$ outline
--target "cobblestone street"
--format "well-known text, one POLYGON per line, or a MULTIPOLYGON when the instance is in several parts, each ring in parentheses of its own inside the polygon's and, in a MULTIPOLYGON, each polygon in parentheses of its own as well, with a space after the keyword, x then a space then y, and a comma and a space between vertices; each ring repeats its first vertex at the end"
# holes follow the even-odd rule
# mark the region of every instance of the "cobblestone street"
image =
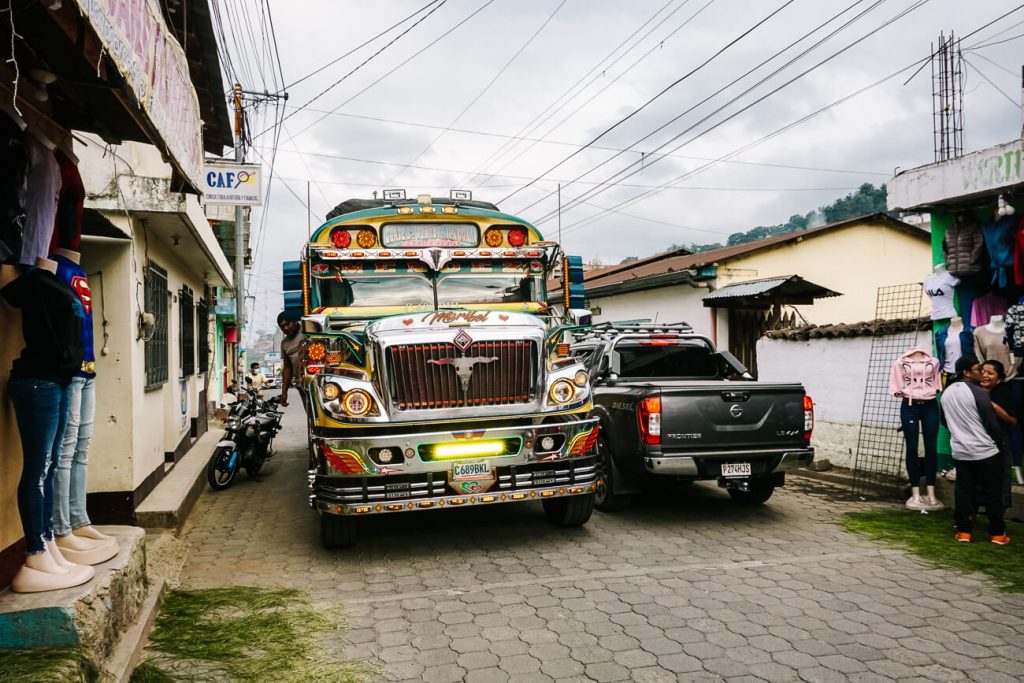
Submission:
POLYGON ((830 490, 795 477, 763 507, 742 507, 711 485, 693 485, 680 496, 638 501, 629 510, 613 515, 596 512, 584 529, 550 527, 537 503, 389 515, 365 520, 357 547, 330 553, 320 547, 318 517, 306 506, 304 425, 299 406, 292 404, 277 444, 280 452, 258 483, 243 476, 225 493, 204 492, 181 535, 191 551, 181 578, 184 589, 237 585, 294 587, 309 590, 318 605, 338 605, 351 626, 337 654, 376 664, 388 680, 460 681, 615 680, 921 680, 1020 681, 1024 676, 1024 596, 1001 594, 981 579, 929 568, 902 552, 890 550, 847 533, 836 523, 841 513, 867 505, 830 501, 830 490))

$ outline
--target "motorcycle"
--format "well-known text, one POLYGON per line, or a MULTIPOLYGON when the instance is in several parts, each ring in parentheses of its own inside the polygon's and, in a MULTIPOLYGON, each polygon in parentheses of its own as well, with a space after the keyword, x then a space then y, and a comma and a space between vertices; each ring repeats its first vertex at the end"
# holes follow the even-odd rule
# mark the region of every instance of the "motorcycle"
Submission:
POLYGON ((231 484, 240 469, 244 467, 249 477, 257 476, 265 462, 274 455, 272 444, 274 438, 281 428, 281 417, 284 413, 278 410, 279 397, 274 397, 264 402, 254 391, 243 390, 241 397, 231 406, 227 419, 226 429, 207 465, 207 478, 212 490, 224 490, 231 484))

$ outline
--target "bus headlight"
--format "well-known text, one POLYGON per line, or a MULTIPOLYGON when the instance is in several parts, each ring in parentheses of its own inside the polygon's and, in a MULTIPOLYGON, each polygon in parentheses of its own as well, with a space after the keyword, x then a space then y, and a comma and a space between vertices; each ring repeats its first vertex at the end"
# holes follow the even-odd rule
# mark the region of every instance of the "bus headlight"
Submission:
POLYGON ((573 380, 576 385, 580 387, 583 387, 587 385, 589 378, 589 374, 585 371, 581 370, 576 372, 573 380))
POLYGON ((341 392, 340 386, 332 382, 325 383, 322 391, 325 399, 330 401, 337 399, 341 392))
POLYGON ((346 414, 350 416, 363 416, 370 412, 373 405, 372 400, 368 393, 360 389, 354 389, 347 392, 342 399, 342 407, 346 414))
POLYGON ((553 383, 549 391, 549 397, 552 402, 556 404, 564 404, 569 402, 575 394, 575 389, 572 382, 567 379, 560 379, 553 383))

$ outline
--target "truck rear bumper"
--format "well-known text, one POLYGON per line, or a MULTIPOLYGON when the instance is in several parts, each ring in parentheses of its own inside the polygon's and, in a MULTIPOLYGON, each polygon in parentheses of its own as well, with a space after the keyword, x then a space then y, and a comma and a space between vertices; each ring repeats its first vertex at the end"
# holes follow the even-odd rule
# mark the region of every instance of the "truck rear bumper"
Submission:
POLYGON ((762 476, 773 472, 786 471, 810 465, 814 457, 814 448, 764 451, 705 452, 682 455, 664 454, 647 456, 644 460, 645 469, 649 474, 684 477, 696 479, 700 478, 713 479, 721 476, 721 464, 745 462, 751 463, 751 476, 762 476))

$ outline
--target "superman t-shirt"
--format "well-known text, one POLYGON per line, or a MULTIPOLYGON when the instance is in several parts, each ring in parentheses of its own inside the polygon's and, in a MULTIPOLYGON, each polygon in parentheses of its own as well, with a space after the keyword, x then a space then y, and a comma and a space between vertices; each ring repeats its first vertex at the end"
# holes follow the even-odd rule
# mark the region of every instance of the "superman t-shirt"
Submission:
POLYGON ((57 276, 71 291, 81 303, 84 313, 84 318, 82 326, 82 344, 84 352, 82 368, 76 376, 87 378, 95 377, 95 365, 93 319, 93 302, 87 274, 80 266, 72 260, 60 254, 54 254, 51 258, 58 263, 57 276))

